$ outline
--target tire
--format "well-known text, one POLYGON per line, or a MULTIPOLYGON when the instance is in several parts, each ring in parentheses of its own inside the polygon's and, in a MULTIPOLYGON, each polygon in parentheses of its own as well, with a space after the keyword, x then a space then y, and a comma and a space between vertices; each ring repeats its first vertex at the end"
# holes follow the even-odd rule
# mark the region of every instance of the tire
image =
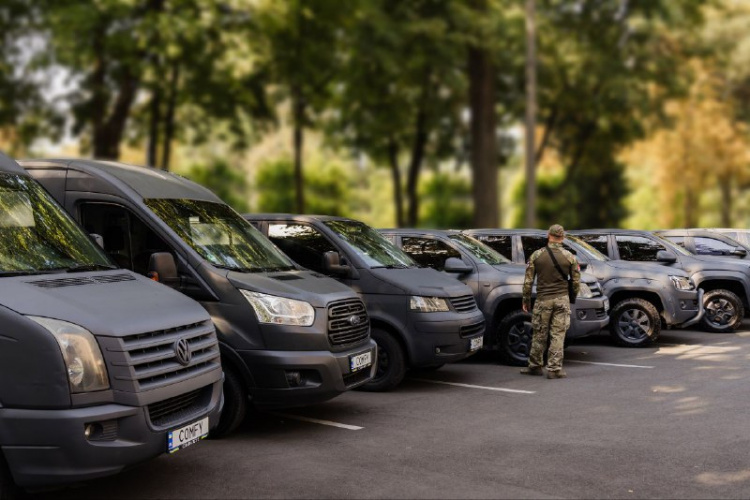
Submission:
POLYGON ((224 406, 217 427, 210 431, 209 439, 219 439, 233 432, 244 420, 248 411, 249 403, 247 390, 239 375, 235 369, 225 366, 224 370, 225 378, 223 386, 224 400, 224 406))
POLYGON ((512 366, 527 366, 529 358, 532 342, 533 332, 531 321, 531 315, 521 310, 517 310, 508 314, 498 323, 497 332, 497 342, 499 349, 500 362, 512 366))
POLYGON ((650 302, 644 299, 636 298, 630 298, 621 301, 614 305, 610 313, 609 333, 612 338, 618 345, 626 347, 643 347, 651 344, 658 339, 661 329, 661 317, 656 307, 650 302))
POLYGON ((741 323, 744 317, 744 306, 742 300, 734 293, 728 290, 722 289, 718 289, 709 291, 704 294, 704 304, 705 312, 702 321, 702 325, 705 330, 710 332, 725 333, 731 333, 741 326, 741 323))
POLYGON ((404 377, 406 370, 405 354, 401 343, 392 335, 385 330, 374 328, 371 334, 372 339, 376 342, 378 349, 376 373, 374 377, 368 382, 359 387, 362 390, 372 392, 381 392, 390 390, 400 384, 404 377))
POLYGON ((0 455, 0 500, 19 500, 27 497, 26 496, 25 492, 15 484, 7 464, 1 453, 0 455))

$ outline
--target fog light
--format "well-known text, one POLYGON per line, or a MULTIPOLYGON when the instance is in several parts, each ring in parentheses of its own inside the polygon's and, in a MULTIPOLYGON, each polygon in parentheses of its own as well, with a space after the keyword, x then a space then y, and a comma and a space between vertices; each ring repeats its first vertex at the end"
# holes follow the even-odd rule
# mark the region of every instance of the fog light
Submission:
POLYGON ((290 387, 297 387, 301 385, 301 381, 302 379, 300 371, 286 371, 286 380, 290 387))
POLYGON ((577 314, 578 319, 583 320, 587 317, 587 312, 584 310, 579 310, 578 309, 577 314))
POLYGON ((680 306, 683 310, 687 308, 687 305, 685 301, 683 300, 680 301, 680 306))
POLYGON ((94 431, 94 425, 92 424, 86 424, 84 430, 84 435, 87 440, 90 438, 94 431))
POLYGON ((441 352, 441 349, 438 347, 435 348, 435 353, 438 354, 442 353, 441 352))

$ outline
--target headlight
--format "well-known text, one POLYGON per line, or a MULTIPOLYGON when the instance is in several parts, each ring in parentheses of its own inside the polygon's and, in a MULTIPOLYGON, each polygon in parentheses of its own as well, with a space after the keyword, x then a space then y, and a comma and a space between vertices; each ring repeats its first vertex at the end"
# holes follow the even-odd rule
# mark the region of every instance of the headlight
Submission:
POLYGON ((679 290, 694 290, 695 288, 693 281, 685 277, 670 275, 670 278, 675 288, 679 290))
POLYGON ((593 293, 590 287, 586 283, 580 282, 580 284, 579 291, 577 296, 580 298, 593 298, 593 293))
POLYGON ((260 322, 265 323, 282 325, 303 326, 310 326, 314 323, 315 313, 314 308, 307 302, 244 290, 240 290, 244 296, 252 306, 260 322))
POLYGON ((105 390, 109 388, 109 381, 105 363, 99 347, 93 335, 87 330, 77 325, 59 320, 41 317, 26 316, 45 328, 54 336, 60 347, 68 373, 70 389, 72 393, 79 393, 105 390))
POLYGON ((436 297, 410 296, 410 310, 422 312, 446 312, 450 310, 447 302, 445 299, 436 297))

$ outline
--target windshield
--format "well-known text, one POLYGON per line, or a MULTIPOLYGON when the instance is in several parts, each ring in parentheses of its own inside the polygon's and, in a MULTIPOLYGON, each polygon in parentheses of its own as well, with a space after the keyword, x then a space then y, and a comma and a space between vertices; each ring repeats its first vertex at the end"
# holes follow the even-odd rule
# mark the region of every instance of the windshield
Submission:
POLYGON ((605 255, 595 248, 588 243, 582 240, 575 236, 570 235, 566 235, 566 238, 576 245, 576 250, 582 253, 591 259, 601 261, 610 261, 609 257, 605 255))
POLYGON ((227 205, 218 203, 185 199, 149 199, 144 201, 151 210, 177 233, 180 238, 214 266, 240 272, 254 272, 292 270, 296 268, 290 259, 279 250, 255 228, 227 205))
POLYGON ((477 259, 486 264, 492 265, 509 264, 511 261, 490 247, 475 239, 462 234, 452 234, 448 237, 457 243, 473 255, 477 259))
POLYGON ((401 250, 393 245, 379 233, 362 222, 345 220, 324 221, 324 224, 338 235, 352 251, 361 257, 370 268, 401 268, 416 267, 417 265, 413 259, 401 250))
POLYGON ((659 241, 661 243, 671 250, 675 251, 676 253, 687 256, 695 255, 682 247, 665 238, 654 234, 654 235, 659 241))
POLYGON ((99 269, 116 268, 102 251, 50 197, 33 179, 17 175, 0 173, 0 274, 6 275, 23 274, 33 274, 60 270, 79 271, 99 269))

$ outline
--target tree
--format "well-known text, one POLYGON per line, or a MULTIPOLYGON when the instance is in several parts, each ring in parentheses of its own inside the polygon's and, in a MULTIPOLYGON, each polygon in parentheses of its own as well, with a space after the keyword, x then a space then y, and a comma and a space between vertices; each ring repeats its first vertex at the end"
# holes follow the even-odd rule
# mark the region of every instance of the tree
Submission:
POLYGON ((235 168, 225 159, 216 159, 206 164, 194 164, 185 172, 185 176, 209 189, 225 202, 240 213, 247 212, 249 208, 247 180, 243 172, 235 168))

